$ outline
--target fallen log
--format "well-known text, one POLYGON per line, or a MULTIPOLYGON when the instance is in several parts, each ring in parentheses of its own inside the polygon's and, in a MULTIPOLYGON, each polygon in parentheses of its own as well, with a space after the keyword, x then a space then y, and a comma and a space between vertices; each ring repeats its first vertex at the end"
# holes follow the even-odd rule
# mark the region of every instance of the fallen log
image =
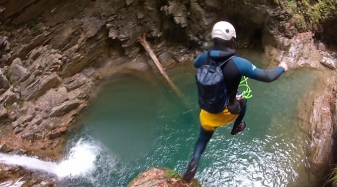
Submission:
POLYGON ((176 93, 179 97, 183 98, 183 96, 179 89, 176 86, 169 77, 164 70, 161 64, 158 59, 149 45, 146 40, 146 33, 144 33, 140 35, 138 39, 139 39, 139 41, 148 53, 158 69, 162 75, 171 87, 176 93))

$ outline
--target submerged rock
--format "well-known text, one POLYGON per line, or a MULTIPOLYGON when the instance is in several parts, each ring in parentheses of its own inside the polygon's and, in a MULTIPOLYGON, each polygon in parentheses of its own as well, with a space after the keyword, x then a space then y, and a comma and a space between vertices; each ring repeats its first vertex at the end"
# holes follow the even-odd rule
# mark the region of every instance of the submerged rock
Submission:
POLYGON ((174 171, 170 169, 164 168, 159 168, 153 167, 138 175, 127 187, 155 187, 159 186, 166 187, 201 187, 201 184, 195 179, 194 179, 188 184, 184 182, 181 181, 181 176, 174 171))

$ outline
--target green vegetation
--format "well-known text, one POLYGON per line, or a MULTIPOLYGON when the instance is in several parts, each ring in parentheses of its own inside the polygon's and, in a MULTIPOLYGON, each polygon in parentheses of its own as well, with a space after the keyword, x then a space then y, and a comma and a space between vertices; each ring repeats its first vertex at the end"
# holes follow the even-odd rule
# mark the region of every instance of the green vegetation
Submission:
POLYGON ((273 3, 280 6, 280 7, 284 9, 291 10, 293 14, 297 28, 301 31, 303 31, 303 29, 313 29, 318 28, 318 25, 323 21, 329 18, 337 16, 337 0, 319 0, 315 1, 309 0, 273 0, 273 3))
POLYGON ((332 177, 323 185, 326 185, 328 183, 336 183, 337 181, 337 167, 336 165, 333 169, 333 170, 330 177, 332 177))
POLYGON ((0 35, 2 36, 6 36, 6 31, 4 30, 0 30, 0 35))
POLYGON ((7 129, 3 127, 1 128, 0 129, 0 135, 6 135, 8 133, 8 129, 7 129))
POLYGON ((23 106, 25 103, 25 101, 22 97, 20 100, 20 106, 23 106))
POLYGON ((287 4, 287 6, 291 8, 292 10, 296 10, 297 9, 297 5, 296 2, 295 2, 291 0, 292 1, 288 1, 287 4))
POLYGON ((3 76, 4 74, 6 78, 9 79, 9 78, 11 74, 11 72, 7 69, 5 69, 3 73, 3 76))
POLYGON ((10 107, 15 103, 11 102, 5 102, 4 105, 4 109, 5 107, 8 111, 10 108, 10 107))
POLYGON ((25 25, 32 31, 32 34, 37 34, 41 32, 41 30, 38 25, 38 22, 35 20, 29 22, 25 25))
POLYGON ((165 168, 166 169, 164 169, 168 177, 173 178, 181 179, 181 176, 178 174, 173 170, 165 168))
POLYGON ((13 85, 14 88, 16 88, 20 85, 19 82, 14 82, 13 85))

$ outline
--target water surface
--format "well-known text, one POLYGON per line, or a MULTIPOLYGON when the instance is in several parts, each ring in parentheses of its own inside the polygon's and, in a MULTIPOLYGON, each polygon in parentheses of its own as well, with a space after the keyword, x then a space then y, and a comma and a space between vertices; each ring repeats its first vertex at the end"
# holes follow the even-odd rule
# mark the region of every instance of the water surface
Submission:
MULTIPOLYGON (((191 153, 199 132, 197 96, 196 87, 194 79, 195 70, 191 64, 180 64, 168 70, 168 74, 184 95, 181 99, 167 84, 160 74, 140 74, 114 76, 102 85, 102 89, 98 96, 82 115, 84 118, 80 120, 80 128, 73 132, 69 140, 68 149, 72 147, 80 140, 99 147, 95 164, 95 169, 82 177, 70 177, 62 182, 67 186, 97 186, 126 187, 134 177, 153 166, 172 168, 182 175, 191 157, 191 153)), ((303 94, 314 86, 316 76, 307 69, 287 71, 279 80, 272 83, 263 83, 249 79, 249 84, 253 92, 253 97, 248 102, 247 113, 245 119, 247 127, 244 131, 236 136, 229 135, 233 124, 218 129, 214 135, 201 159, 196 177, 204 186, 211 187, 233 186, 248 187, 254 186, 273 187, 299 187, 310 186, 310 181, 306 170, 305 143, 297 125, 297 101, 303 94)), ((261 68, 265 68, 259 61, 262 57, 257 53, 241 53, 261 68)))

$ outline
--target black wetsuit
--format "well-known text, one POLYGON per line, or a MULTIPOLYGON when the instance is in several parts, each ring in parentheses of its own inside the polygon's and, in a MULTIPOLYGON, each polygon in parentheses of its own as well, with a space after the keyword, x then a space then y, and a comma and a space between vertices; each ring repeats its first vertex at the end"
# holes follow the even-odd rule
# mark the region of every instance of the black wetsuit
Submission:
MULTIPOLYGON (((274 69, 268 70, 263 70, 255 67, 252 63, 245 59, 236 56, 228 61, 226 65, 222 67, 224 79, 229 96, 230 100, 228 107, 229 111, 234 114, 239 114, 234 123, 233 128, 234 129, 241 124, 246 112, 246 99, 242 102, 238 102, 236 99, 236 95, 242 76, 244 76, 260 81, 267 82, 271 82, 277 79, 284 71, 284 67, 278 67, 274 69)), ((217 47, 212 47, 209 54, 206 52, 197 57, 194 62, 194 66, 197 68, 201 66, 210 62, 207 58, 209 57, 218 62, 222 62, 235 55, 235 51, 229 48, 217 47)), ((201 127, 199 137, 195 145, 192 161, 194 161, 198 163, 201 155, 205 149, 207 144, 213 135, 214 131, 208 131, 201 127)))

